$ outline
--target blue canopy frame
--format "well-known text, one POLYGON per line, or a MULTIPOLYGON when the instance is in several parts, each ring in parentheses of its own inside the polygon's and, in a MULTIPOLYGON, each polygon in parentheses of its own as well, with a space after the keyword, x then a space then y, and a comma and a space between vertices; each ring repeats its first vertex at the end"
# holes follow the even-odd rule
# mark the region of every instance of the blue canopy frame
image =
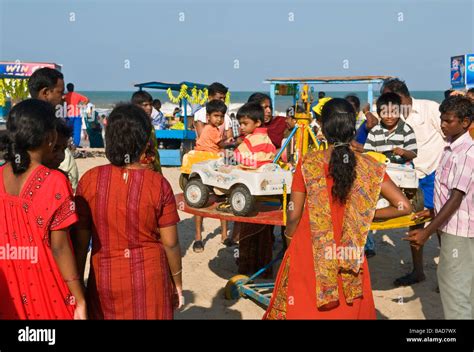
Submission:
MULTIPOLYGON (((191 148, 192 143, 196 138, 196 134, 194 130, 188 129, 188 113, 187 109, 188 101, 184 97, 181 101, 183 105, 184 125, 184 130, 156 130, 155 135, 157 139, 174 139, 181 140, 181 145, 180 149, 159 149, 161 166, 181 166, 181 161, 182 153, 186 152, 186 150, 191 148)), ((144 89, 151 89, 166 90, 170 89, 179 92, 181 87, 184 83, 190 89, 196 88, 200 90, 208 87, 208 85, 204 84, 186 81, 183 81, 179 83, 175 83, 152 81, 133 85, 141 91, 144 89)))
MULTIPOLYGON (((264 83, 270 83, 270 96, 272 100, 272 104, 273 112, 275 109, 275 96, 276 98, 275 89, 277 84, 297 85, 302 84, 314 85, 319 84, 367 84, 368 100, 371 111, 372 111, 373 100, 374 94, 373 95, 374 84, 381 84, 385 79, 395 78, 392 76, 335 76, 331 77, 312 77, 304 78, 300 77, 278 78, 265 79, 264 83)), ((294 96, 294 104, 296 104, 296 96, 294 96)))
MULTIPOLYGON (((184 122, 185 130, 161 130, 155 131, 157 138, 162 139, 168 139, 195 140, 196 136, 195 132, 188 129, 188 115, 187 108, 188 102, 186 98, 182 99, 183 106, 184 118, 184 122)), ((184 81, 177 83, 162 82, 154 81, 149 82, 141 83, 133 85, 141 91, 144 89, 151 89, 166 90, 170 89, 173 91, 180 91, 182 85, 184 84, 191 89, 195 87, 200 90, 208 87, 208 85, 199 83, 184 81)))

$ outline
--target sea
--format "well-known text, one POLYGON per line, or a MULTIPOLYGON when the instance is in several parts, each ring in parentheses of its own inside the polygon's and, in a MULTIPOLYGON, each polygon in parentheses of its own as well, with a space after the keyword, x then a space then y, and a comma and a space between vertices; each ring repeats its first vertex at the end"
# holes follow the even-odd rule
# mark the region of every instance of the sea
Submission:
MULTIPOLYGON (((78 92, 88 97, 97 109, 112 109, 117 103, 129 101, 133 93, 132 91, 83 91, 78 92)), ((236 112, 239 107, 243 105, 254 91, 231 91, 230 100, 229 112, 236 112)), ((171 114, 177 105, 170 102, 166 91, 159 91, 147 90, 155 99, 159 99, 162 103, 162 107, 161 111, 165 114, 171 114)), ((441 103, 444 98, 444 91, 412 91, 411 94, 414 98, 432 100, 441 103)), ((293 98, 290 96, 277 96, 275 100, 275 115, 285 115, 287 108, 293 104, 293 98)), ((363 106, 367 101, 367 91, 325 91, 326 96, 343 98, 349 94, 353 94, 359 97, 363 106)), ((191 111, 197 107, 190 107, 191 111)))

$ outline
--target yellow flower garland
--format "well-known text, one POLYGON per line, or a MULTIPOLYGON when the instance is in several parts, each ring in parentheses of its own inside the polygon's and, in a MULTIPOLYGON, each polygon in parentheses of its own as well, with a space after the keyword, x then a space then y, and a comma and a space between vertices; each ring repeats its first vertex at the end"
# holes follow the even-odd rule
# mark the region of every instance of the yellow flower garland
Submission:
MULTIPOLYGON (((208 98, 208 91, 206 87, 202 90, 196 89, 198 88, 194 86, 191 90, 191 95, 188 94, 188 88, 184 83, 180 89, 179 95, 175 96, 173 94, 171 88, 167 88, 167 93, 170 101, 175 104, 179 104, 181 100, 185 99, 192 104, 196 104, 203 105, 207 102, 208 98)), ((227 92, 225 100, 226 105, 229 106, 230 102, 230 92, 227 92)))

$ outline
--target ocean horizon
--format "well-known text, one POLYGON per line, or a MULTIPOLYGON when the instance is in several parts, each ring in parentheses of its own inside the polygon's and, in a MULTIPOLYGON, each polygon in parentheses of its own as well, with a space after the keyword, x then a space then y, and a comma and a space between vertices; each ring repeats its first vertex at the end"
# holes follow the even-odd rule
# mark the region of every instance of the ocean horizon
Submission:
MULTIPOLYGON (((90 101, 96 108, 103 109, 112 109, 117 103, 129 101, 134 91, 76 91, 88 97, 90 101)), ((257 91, 231 91, 229 111, 236 112, 241 105, 245 103, 250 95, 257 91)), ((153 99, 159 99, 162 103, 162 111, 166 114, 171 114, 177 105, 170 102, 166 91, 148 89, 147 91, 153 96, 153 99)), ((328 91, 324 90, 326 96, 343 98, 348 95, 353 94, 359 97, 362 105, 367 103, 367 91, 356 90, 338 91, 328 91)), ((434 90, 436 91, 412 91, 411 94, 414 98, 432 100, 441 103, 444 98, 444 91, 434 90)), ((277 96, 275 104, 276 113, 280 114, 284 114, 287 108, 293 104, 293 98, 289 96, 277 96)), ((377 90, 374 90, 374 98, 379 95, 377 90)), ((262 90, 259 92, 268 93, 268 91, 262 90)), ((178 93, 173 92, 174 96, 178 93)))

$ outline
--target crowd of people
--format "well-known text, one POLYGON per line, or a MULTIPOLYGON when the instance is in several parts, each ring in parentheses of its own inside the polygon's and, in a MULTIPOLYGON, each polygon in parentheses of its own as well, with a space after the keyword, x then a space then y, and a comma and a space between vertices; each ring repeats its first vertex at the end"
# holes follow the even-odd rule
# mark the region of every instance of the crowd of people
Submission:
MULTIPOLYGON (((13 106, 7 120, 7 130, 1 141, 5 162, 0 171, 0 248, 17 250, 21 248, 25 257, 2 256, 0 260, 0 319, 173 319, 173 310, 184 305, 181 255, 177 226, 180 221, 172 188, 162 173, 155 130, 169 128, 168 121, 160 111, 161 103, 145 91, 135 92, 128 103, 118 104, 107 118, 105 133, 105 154, 110 164, 89 169, 78 181, 77 167, 67 146, 71 137, 77 142, 80 120, 73 108, 65 118, 57 118, 57 108, 63 102, 64 76, 54 69, 44 68, 36 71, 28 81, 31 98, 13 106), (84 282, 86 263, 90 265, 88 280, 84 282), (27 253, 37 253, 34 261, 27 253)), ((431 223, 411 228, 407 237, 413 255, 413 271, 393 282, 397 286, 413 285, 426 279, 423 270, 423 246, 432 234, 437 233, 441 243, 438 282, 445 317, 449 319, 474 319, 474 220, 468 216, 474 205, 474 143, 473 138, 474 90, 462 95, 451 91, 441 104, 412 97, 405 83, 398 79, 388 79, 382 86, 375 110, 365 106, 360 112, 360 102, 354 94, 343 99, 320 96, 313 125, 315 134, 329 146, 325 149, 313 148, 302 158, 294 158, 294 145, 287 143, 285 159, 294 171, 287 225, 283 230, 286 252, 279 269, 271 302, 264 319, 375 319, 375 310, 366 255, 375 248, 367 247, 372 219, 388 219, 411 214, 416 218, 431 218, 431 223), (383 152, 393 163, 413 165, 420 182, 425 207, 415 213, 411 203, 386 173, 385 166, 364 152, 383 152), (380 195, 390 204, 378 210, 376 206, 380 195)), ((196 136, 195 151, 215 153, 231 151, 233 165, 250 171, 272 161, 297 122, 294 113, 302 112, 300 106, 290 108, 286 117, 273 115, 271 97, 255 92, 234 116, 229 115, 225 100, 228 88, 216 81, 208 87, 208 101, 193 117, 196 136)), ((221 221, 221 240, 227 246, 239 246, 238 270, 239 274, 252 274, 270 262, 273 254, 274 226, 235 222, 229 235, 227 221, 221 221)), ((202 217, 195 216, 194 253, 205 251, 202 236, 202 217)), ((66 104, 76 106, 89 100, 74 92, 74 85, 67 86, 66 104)), ((273 277, 271 267, 263 276, 273 277)))

